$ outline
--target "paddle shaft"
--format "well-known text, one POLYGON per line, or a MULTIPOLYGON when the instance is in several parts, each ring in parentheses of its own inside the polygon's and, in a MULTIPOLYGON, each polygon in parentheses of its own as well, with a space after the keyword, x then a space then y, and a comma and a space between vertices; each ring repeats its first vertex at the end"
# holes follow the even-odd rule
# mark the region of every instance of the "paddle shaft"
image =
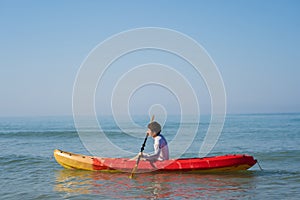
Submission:
POLYGON ((147 133, 141 148, 140 152, 142 153, 144 150, 145 145, 148 138, 148 133, 147 133))
MULTIPOLYGON (((142 156, 143 155, 140 154, 137 159, 137 161, 132 171, 130 176, 129 177, 129 178, 133 178, 134 174, 138 167, 138 165, 142 156)), ((146 142, 148 138, 148 133, 146 133, 146 136, 142 145, 140 152, 141 153, 144 151, 144 148, 146 144, 146 142)), ((155 121, 154 120, 154 114, 151 119, 151 122, 155 121)))
MULTIPOLYGON (((144 150, 144 148, 146 144, 146 142, 148 138, 148 134, 147 132, 143 143, 140 151, 142 153, 144 150)), ((151 119, 150 123, 154 121, 154 114, 151 119)))

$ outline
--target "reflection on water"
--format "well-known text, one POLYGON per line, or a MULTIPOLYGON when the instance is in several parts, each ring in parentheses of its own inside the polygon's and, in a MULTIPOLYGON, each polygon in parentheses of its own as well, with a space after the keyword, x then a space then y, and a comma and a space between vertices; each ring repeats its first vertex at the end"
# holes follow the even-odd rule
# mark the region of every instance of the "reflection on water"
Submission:
POLYGON ((128 174, 120 173, 111 174, 107 173, 63 169, 63 170, 56 171, 56 182, 54 190, 68 197, 72 196, 89 195, 106 198, 143 198, 148 199, 171 198, 213 199, 217 198, 224 199, 229 199, 251 198, 255 192, 256 178, 254 172, 249 171, 245 172, 220 174, 177 174, 173 173, 149 174, 137 174, 136 179, 129 179, 128 174))

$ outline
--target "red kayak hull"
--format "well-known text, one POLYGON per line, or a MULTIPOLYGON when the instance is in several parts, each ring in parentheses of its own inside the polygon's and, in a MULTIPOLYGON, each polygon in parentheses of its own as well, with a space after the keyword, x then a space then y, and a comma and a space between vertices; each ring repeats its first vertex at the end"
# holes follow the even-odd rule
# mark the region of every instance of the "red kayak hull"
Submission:
MULTIPOLYGON (((210 157, 198 158, 193 158, 173 159, 165 161, 160 161, 152 162, 140 160, 136 173, 155 172, 212 172, 231 171, 235 171, 246 170, 255 165, 257 161, 251 156, 243 154, 234 154, 232 155, 226 155, 210 157)), ((54 156, 57 161, 61 165, 66 168, 87 170, 109 172, 131 172, 135 165, 136 161, 125 158, 104 158, 71 153, 59 150, 54 150, 54 156)))

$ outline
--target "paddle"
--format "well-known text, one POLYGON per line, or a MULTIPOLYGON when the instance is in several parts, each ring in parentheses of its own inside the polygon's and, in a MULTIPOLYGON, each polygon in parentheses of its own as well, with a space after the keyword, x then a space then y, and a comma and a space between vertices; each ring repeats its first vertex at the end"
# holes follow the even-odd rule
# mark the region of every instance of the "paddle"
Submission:
MULTIPOLYGON (((130 176, 128 177, 132 179, 136 170, 137 170, 139 162, 140 162, 141 156, 140 154, 137 159, 136 163, 132 171, 130 176)), ((142 145, 140 153, 142 153, 144 150, 145 145, 148 137, 148 133, 146 133, 146 136, 142 145)), ((154 120, 154 116, 153 114, 150 122, 153 122, 154 120)))

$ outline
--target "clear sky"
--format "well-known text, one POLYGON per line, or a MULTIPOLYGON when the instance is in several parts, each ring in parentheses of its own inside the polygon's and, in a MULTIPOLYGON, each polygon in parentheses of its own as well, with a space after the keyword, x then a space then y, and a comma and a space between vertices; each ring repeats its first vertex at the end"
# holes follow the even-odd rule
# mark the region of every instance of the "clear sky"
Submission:
POLYGON ((160 27, 173 29, 192 37, 206 49, 220 70, 227 91, 227 113, 257 113, 300 112, 300 11, 300 2, 287 0, 257 1, 131 1, 73 1, 69 0, 61 1, 30 1, 0 0, 0 116, 47 115, 72 115, 72 91, 77 71, 87 55, 96 45, 112 35, 129 29, 143 27, 160 27))

